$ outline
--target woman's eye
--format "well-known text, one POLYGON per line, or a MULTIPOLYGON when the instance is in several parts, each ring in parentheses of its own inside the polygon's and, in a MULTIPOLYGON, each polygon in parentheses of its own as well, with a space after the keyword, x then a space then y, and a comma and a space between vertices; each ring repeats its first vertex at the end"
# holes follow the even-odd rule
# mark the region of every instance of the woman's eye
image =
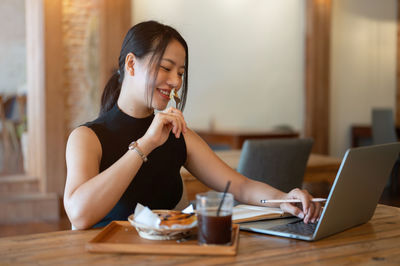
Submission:
MULTIPOLYGON (((161 69, 165 71, 170 72, 171 70, 171 68, 164 66, 160 66, 161 69)), ((184 72, 180 73, 177 73, 179 77, 183 77, 184 73, 184 72)))

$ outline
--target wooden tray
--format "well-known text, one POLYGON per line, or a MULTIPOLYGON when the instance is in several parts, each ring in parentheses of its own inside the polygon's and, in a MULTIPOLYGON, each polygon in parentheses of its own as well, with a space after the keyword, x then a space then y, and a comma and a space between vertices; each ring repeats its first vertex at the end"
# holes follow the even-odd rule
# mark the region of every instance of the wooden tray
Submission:
POLYGON ((181 242, 174 240, 149 240, 141 238, 134 227, 127 221, 113 221, 96 235, 93 239, 86 244, 86 249, 90 252, 104 252, 127 253, 150 254, 170 254, 193 255, 236 255, 237 253, 239 238, 239 226, 235 224, 232 225, 232 244, 228 246, 213 245, 205 246, 198 245, 196 236, 186 241, 181 242))

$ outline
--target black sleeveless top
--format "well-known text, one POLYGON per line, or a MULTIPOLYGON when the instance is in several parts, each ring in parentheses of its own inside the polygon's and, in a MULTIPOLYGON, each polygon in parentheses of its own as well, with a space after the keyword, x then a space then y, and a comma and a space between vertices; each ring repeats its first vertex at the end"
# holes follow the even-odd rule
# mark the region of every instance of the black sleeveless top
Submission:
MULTIPOLYGON (((180 169, 186 160, 186 145, 182 134, 178 140, 171 132, 167 142, 153 150, 148 156, 148 162, 142 164, 138 172, 120 199, 110 212, 100 221, 92 227, 94 228, 104 226, 114 220, 126 220, 129 215, 133 213, 137 203, 139 203, 152 209, 173 209, 177 204, 181 198, 183 190, 182 180, 180 174, 180 169)), ((146 118, 138 119, 125 114, 116 104, 111 110, 100 116, 94 121, 83 124, 95 132, 101 144, 102 150, 102 156, 100 166, 100 173, 113 164, 126 153, 131 142, 140 138, 144 135, 154 118, 154 114, 146 118)))

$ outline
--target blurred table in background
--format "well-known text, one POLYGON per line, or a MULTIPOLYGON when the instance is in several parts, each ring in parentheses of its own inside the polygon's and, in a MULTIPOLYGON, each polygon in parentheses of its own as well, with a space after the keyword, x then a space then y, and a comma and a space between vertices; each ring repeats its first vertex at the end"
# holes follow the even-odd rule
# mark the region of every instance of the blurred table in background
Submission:
POLYGON ((243 144, 246 139, 262 139, 285 138, 299 138, 299 132, 274 130, 268 131, 244 131, 222 130, 215 130, 211 131, 201 130, 196 130, 194 131, 204 139, 212 148, 214 147, 218 148, 224 146, 228 149, 241 149, 243 144))
MULTIPOLYGON (((316 154, 311 154, 308 160, 303 183, 303 187, 310 191, 313 196, 320 196, 325 197, 334 181, 341 162, 341 159, 324 155, 316 154)), ((187 195, 189 200, 194 200, 197 193, 209 191, 210 189, 193 176, 184 168, 181 168, 181 174, 186 187, 187 195)), ((241 150, 239 148, 234 150, 216 151, 216 153, 227 165, 236 170, 239 162, 241 150)))
MULTIPOLYGON (((371 125, 363 124, 356 124, 351 126, 351 146, 354 147, 358 147, 363 146, 372 145, 372 129, 371 125)), ((396 133, 399 139, 400 133, 400 127, 396 127, 396 133)))

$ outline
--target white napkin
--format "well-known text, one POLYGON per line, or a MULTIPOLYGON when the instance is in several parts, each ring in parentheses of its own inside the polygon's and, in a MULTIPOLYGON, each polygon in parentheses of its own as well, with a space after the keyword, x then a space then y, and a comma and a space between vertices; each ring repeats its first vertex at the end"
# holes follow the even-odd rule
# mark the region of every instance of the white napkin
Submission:
POLYGON ((149 208, 144 206, 139 203, 137 203, 134 214, 134 220, 139 223, 145 225, 152 226, 150 227, 158 228, 161 222, 161 221, 157 214, 153 213, 149 208))
POLYGON ((195 212, 194 211, 193 205, 191 204, 183 210, 182 211, 183 213, 188 214, 195 212))

